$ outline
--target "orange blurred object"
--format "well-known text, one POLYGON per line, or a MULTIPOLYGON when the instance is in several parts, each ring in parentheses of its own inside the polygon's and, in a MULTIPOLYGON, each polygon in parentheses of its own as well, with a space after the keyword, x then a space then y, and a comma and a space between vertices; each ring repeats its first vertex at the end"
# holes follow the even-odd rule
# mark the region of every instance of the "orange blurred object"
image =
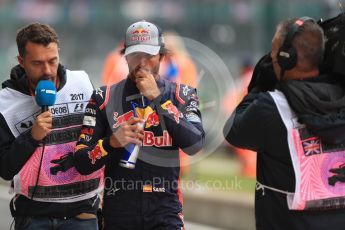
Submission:
MULTIPOLYGON (((229 117, 239 103, 248 92, 247 89, 251 79, 254 68, 250 65, 245 65, 242 69, 240 78, 235 82, 235 86, 228 91, 224 97, 223 102, 222 108, 224 113, 229 117)), ((256 153, 250 150, 233 147, 234 150, 238 158, 241 162, 242 166, 242 175, 249 177, 256 177, 256 153)))

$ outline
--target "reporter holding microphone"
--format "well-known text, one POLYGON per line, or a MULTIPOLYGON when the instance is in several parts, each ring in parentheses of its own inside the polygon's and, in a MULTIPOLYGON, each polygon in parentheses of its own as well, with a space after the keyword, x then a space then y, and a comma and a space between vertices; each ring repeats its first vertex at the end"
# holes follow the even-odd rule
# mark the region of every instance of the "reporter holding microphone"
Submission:
MULTIPOLYGON (((56 100, 56 89, 55 85, 52 81, 48 80, 40 80, 37 84, 35 90, 35 98, 37 105, 41 107, 41 114, 38 115, 36 120, 33 125, 31 132, 32 138, 38 141, 42 141, 50 132, 52 127, 52 115, 49 109, 49 107, 54 105, 56 100)), ((46 79, 49 77, 43 77, 46 79)))
POLYGON ((83 114, 88 100, 92 93, 93 89, 87 74, 83 71, 70 71, 59 63, 59 41, 56 32, 48 24, 32 23, 22 28, 18 31, 16 39, 19 53, 18 58, 19 65, 15 66, 11 71, 10 78, 2 84, 3 88, 0 92, 0 176, 6 180, 12 180, 12 189, 15 195, 10 204, 11 213, 14 218, 15 229, 37 230, 44 229, 77 229, 90 230, 98 229, 96 214, 99 203, 98 193, 103 187, 103 172, 99 170, 87 176, 82 176, 69 164, 64 164, 71 159, 83 122, 83 114))

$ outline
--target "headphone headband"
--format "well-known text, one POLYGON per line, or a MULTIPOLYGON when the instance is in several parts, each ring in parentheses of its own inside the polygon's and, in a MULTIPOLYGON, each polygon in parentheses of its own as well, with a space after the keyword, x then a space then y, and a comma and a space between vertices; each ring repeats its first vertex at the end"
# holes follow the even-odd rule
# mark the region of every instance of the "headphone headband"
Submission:
POLYGON ((300 27, 306 22, 309 21, 315 22, 314 19, 313 19, 309 17, 303 17, 296 19, 292 24, 288 26, 288 29, 287 34, 285 37, 282 47, 291 47, 292 45, 293 40, 300 27))
POLYGON ((315 22, 315 20, 309 17, 303 17, 296 19, 294 22, 287 26, 287 33, 281 46, 277 54, 277 59, 278 63, 281 68, 281 74, 282 76, 285 70, 289 70, 295 67, 297 63, 297 52, 295 48, 293 46, 293 40, 299 30, 304 23, 308 21, 315 22))

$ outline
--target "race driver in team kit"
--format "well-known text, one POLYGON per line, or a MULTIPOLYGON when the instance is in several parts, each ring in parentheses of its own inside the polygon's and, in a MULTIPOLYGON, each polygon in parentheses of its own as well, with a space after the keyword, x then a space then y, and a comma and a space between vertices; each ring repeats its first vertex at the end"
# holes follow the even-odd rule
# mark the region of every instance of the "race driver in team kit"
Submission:
POLYGON ((86 108, 83 127, 74 157, 74 163, 78 171, 82 174, 89 174, 105 166, 105 185, 103 209, 105 229, 183 229, 182 198, 179 189, 179 148, 190 155, 196 154, 203 147, 204 135, 196 90, 186 85, 180 85, 161 78, 158 74, 160 62, 166 53, 163 36, 158 27, 144 20, 131 25, 127 30, 125 46, 122 51, 128 64, 129 72, 128 78, 114 85, 101 87, 94 92, 86 108), (119 163, 124 154, 126 146, 130 143, 140 145, 139 157, 134 169, 122 168, 119 163), (143 131, 139 128, 138 123, 145 121, 143 131))

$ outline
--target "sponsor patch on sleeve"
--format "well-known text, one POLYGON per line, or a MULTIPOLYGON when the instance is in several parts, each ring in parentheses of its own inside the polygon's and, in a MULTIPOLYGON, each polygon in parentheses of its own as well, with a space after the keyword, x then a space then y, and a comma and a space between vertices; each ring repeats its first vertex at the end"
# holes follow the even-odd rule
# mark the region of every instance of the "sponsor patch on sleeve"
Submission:
POLYGON ((96 116, 96 110, 92 108, 88 108, 90 107, 86 108, 85 113, 86 114, 96 116))
POLYGON ((190 122, 199 123, 201 122, 201 120, 199 116, 194 113, 190 112, 190 113, 185 114, 186 119, 190 122))
POLYGON ((80 141, 86 142, 90 142, 92 139, 92 135, 85 134, 81 133, 79 137, 79 140, 77 141, 82 142, 80 141))
POLYGON ((84 116, 83 123, 83 125, 88 126, 90 126, 95 127, 96 125, 96 118, 91 116, 84 116))
POLYGON ((96 163, 96 160, 98 160, 108 155, 107 151, 104 150, 103 145, 103 140, 99 140, 98 143, 93 150, 88 152, 89 158, 91 159, 91 163, 94 164, 96 163))
POLYGON ((178 123, 179 123, 180 114, 176 106, 169 100, 167 101, 163 104, 160 106, 165 110, 167 110, 169 114, 173 114, 174 118, 177 124, 178 123))

